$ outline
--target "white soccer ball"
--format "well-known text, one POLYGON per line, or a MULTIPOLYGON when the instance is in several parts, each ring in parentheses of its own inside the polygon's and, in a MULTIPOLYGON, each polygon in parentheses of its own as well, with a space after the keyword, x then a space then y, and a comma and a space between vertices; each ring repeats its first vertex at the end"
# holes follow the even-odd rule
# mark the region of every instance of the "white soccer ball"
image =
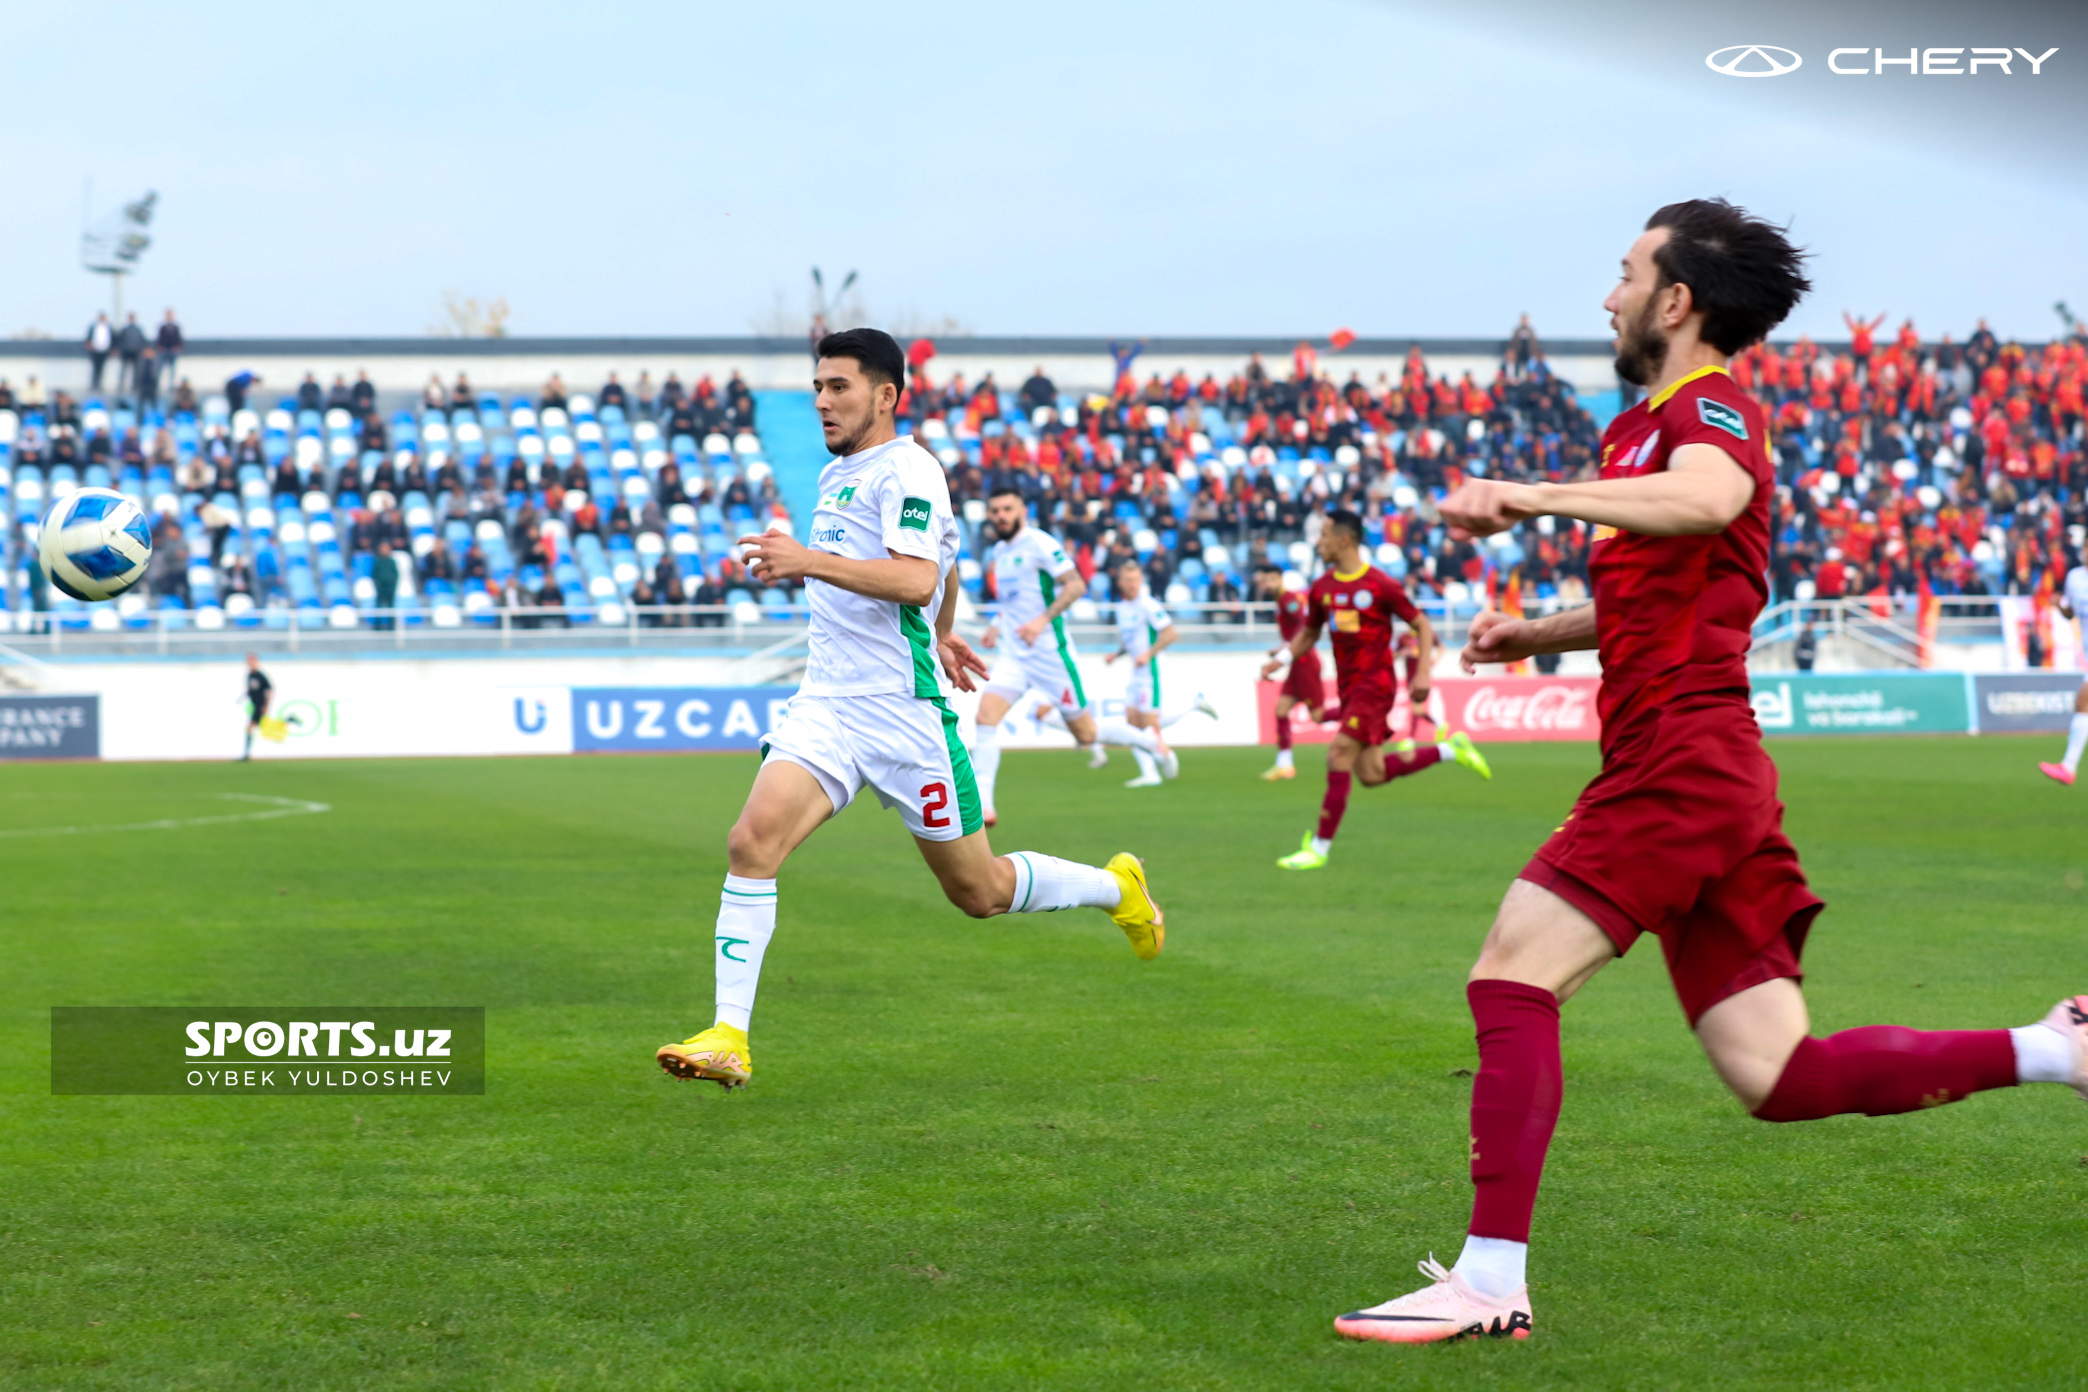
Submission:
POLYGON ((142 509, 126 496, 106 488, 82 487, 60 500, 44 518, 38 541, 40 562, 47 576, 66 594, 84 601, 104 601, 123 594, 145 576, 152 549, 150 528, 142 509))

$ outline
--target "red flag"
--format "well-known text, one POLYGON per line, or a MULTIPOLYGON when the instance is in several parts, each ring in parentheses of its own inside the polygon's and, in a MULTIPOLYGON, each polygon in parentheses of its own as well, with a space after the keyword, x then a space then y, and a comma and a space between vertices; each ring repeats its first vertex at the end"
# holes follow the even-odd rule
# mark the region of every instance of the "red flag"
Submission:
POLYGON ((909 367, 917 369, 936 356, 937 350, 932 340, 925 336, 912 341, 907 350, 907 360, 909 367))
MULTIPOLYGON (((1501 591, 1498 605, 1500 612, 1511 618, 1520 619, 1524 617, 1519 570, 1510 573, 1501 591)), ((1533 673, 1533 663, 1528 659, 1522 659, 1506 665, 1507 674, 1515 676, 1527 676, 1533 673)))
POLYGON ((1918 642, 1918 665, 1924 669, 1933 668, 1940 615, 1940 603, 1924 572, 1918 580, 1917 634, 1918 642))
POLYGON ((1357 337, 1350 329, 1343 327, 1334 331, 1329 340, 1331 349, 1337 352, 1344 350, 1355 342, 1357 337))

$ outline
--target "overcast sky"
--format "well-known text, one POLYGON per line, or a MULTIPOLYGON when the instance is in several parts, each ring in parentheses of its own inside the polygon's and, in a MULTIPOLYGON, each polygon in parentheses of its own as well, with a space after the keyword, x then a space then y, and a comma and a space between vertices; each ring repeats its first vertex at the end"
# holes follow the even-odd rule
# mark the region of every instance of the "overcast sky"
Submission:
POLYGON ((804 303, 807 268, 857 269, 871 317, 906 328, 949 316, 981 334, 1500 334, 1525 310, 1552 336, 1597 335, 1616 260, 1652 207, 1680 197, 1720 193, 1791 226, 1816 253, 1817 292, 1790 327, 1838 333, 1844 307, 1964 332, 1983 314, 2007 334, 2049 337, 2058 298, 2088 312, 2088 4, 1763 4, 1743 8, 1611 3, 1150 0, 1146 3, 667 5, 373 3, 353 7, 98 5, 91 28, 62 6, 14 12, 0 62, 11 192, 0 230, 0 333, 77 334, 108 288, 78 267, 84 179, 100 212, 153 187, 160 214, 129 300, 152 316, 172 303, 195 335, 415 334, 439 320, 444 291, 509 301, 515 334, 739 334, 804 303), (1836 77, 1827 71, 1828 48, 2059 47, 2038 75, 1836 77), (1737 81, 1704 66, 1712 48, 1773 41, 1804 56, 1788 77, 1737 81))

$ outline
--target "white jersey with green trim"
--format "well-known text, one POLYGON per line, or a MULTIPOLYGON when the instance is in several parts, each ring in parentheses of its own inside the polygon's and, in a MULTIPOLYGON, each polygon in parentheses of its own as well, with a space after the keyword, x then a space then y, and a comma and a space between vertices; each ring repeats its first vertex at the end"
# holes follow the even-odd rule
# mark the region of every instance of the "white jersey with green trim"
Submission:
POLYGON ((1115 613, 1120 645, 1138 670, 1146 666, 1152 646, 1157 640, 1161 631, 1172 625, 1171 616, 1149 590, 1142 590, 1137 599, 1116 601, 1115 613))
POLYGON ((935 625, 947 576, 957 556, 958 536, 943 466, 908 434, 856 454, 835 459, 822 471, 809 546, 813 549, 856 560, 887 559, 890 553, 929 559, 938 565, 938 587, 930 603, 921 607, 868 598, 814 578, 804 587, 810 612, 807 664, 800 693, 826 697, 903 692, 930 699, 944 695, 934 648, 935 625))
POLYGON ((1056 539, 1036 527, 1026 524, 1014 538, 995 542, 987 557, 995 579, 995 593, 999 608, 998 627, 1003 636, 1042 616, 1057 596, 1057 578, 1076 568, 1056 539))
POLYGON ((2088 566, 2075 566, 2067 574, 2063 583, 2063 595, 2080 632, 2088 636, 2088 566))

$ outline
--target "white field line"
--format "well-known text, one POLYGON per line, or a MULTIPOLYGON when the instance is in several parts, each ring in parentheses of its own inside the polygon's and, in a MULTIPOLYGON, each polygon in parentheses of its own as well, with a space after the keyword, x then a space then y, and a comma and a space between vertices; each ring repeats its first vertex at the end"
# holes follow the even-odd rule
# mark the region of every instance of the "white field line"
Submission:
POLYGON ((269 804, 263 810, 187 818, 172 818, 123 824, 108 824, 8 829, 0 829, 0 838, 107 833, 180 828, 266 820, 286 817, 324 813, 332 810, 329 804, 298 799, 245 793, 220 793, 211 796, 226 800, 269 804))

